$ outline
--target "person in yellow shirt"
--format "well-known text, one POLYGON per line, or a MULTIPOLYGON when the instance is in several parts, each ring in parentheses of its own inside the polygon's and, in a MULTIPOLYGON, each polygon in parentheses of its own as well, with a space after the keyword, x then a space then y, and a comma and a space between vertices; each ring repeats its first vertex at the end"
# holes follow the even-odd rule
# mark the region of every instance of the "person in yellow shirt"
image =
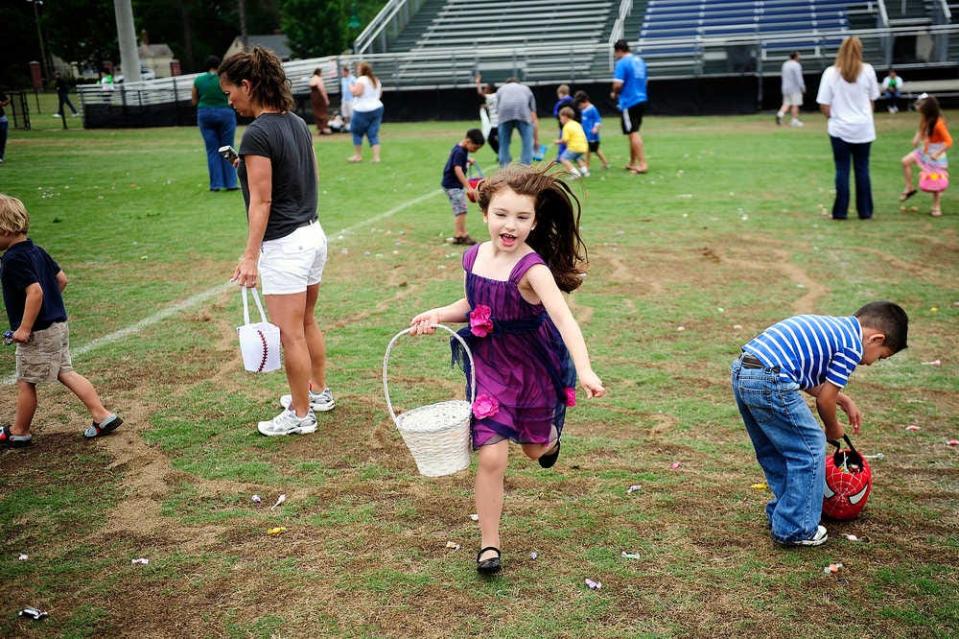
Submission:
POLYGON ((586 136, 581 124, 574 119, 575 114, 572 108, 563 106, 558 115, 562 128, 562 134, 560 139, 556 140, 557 144, 564 143, 566 147, 559 159, 571 175, 571 180, 589 176, 588 166, 584 157, 589 148, 586 136), (580 165, 578 171, 572 162, 576 162, 580 165))

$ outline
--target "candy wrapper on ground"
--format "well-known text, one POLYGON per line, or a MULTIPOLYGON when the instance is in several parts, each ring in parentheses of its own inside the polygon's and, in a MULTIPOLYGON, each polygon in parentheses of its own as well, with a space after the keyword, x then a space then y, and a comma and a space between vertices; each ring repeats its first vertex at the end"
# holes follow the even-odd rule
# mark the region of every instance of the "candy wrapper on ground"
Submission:
POLYGON ((18 616, 35 620, 40 620, 48 617, 48 613, 32 607, 26 607, 18 612, 18 616))

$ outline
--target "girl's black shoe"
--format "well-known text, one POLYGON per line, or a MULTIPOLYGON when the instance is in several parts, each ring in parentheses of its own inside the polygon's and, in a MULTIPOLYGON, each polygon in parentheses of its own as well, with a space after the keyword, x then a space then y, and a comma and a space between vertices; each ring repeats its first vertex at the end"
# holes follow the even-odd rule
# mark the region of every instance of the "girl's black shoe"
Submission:
POLYGON ((551 468, 556 462, 560 453, 560 442, 558 439, 555 445, 551 452, 546 453, 539 457, 538 460, 539 465, 544 468, 551 468))
POLYGON ((496 547, 489 546, 480 549, 477 555, 477 572, 483 575, 489 576, 497 573, 502 569, 501 558, 501 551, 496 547), (495 557, 490 558, 480 561, 480 557, 486 552, 491 550, 497 553, 495 557))

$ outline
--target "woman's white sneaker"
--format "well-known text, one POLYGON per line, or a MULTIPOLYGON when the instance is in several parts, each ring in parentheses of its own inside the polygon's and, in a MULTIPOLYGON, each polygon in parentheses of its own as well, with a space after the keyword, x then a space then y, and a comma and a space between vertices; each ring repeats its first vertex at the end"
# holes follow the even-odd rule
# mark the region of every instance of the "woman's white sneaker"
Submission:
MULTIPOLYGON (((335 406, 335 400, 330 389, 326 387, 322 392, 318 393, 309 390, 309 396, 310 406, 311 410, 318 412, 324 412, 332 410, 335 406)), ((280 403, 282 407, 288 409, 292 403, 292 394, 285 394, 280 397, 280 403)))
POLYGON ((281 436, 293 434, 304 434, 316 432, 317 424, 315 416, 312 410, 308 412, 306 416, 299 418, 292 410, 285 410, 270 421, 259 422, 257 429, 262 435, 269 436, 281 436))

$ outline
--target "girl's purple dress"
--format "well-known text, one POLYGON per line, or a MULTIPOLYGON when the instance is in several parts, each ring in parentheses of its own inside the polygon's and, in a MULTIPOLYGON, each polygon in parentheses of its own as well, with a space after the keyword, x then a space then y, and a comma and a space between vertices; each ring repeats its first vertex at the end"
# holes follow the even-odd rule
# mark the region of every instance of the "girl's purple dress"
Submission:
MULTIPOLYGON (((457 332, 469 345, 475 362, 477 391, 473 407, 472 434, 474 449, 506 439, 519 443, 546 444, 559 437, 564 423, 566 407, 575 403, 575 371, 562 338, 541 304, 533 305, 522 298, 517 285, 529 268, 545 262, 533 251, 519 260, 506 281, 490 279, 471 273, 480 245, 475 245, 465 252, 462 263, 466 272, 466 295, 471 309, 470 324, 457 332)), ((469 362, 458 341, 452 339, 453 361, 461 365, 469 378, 469 362)))

